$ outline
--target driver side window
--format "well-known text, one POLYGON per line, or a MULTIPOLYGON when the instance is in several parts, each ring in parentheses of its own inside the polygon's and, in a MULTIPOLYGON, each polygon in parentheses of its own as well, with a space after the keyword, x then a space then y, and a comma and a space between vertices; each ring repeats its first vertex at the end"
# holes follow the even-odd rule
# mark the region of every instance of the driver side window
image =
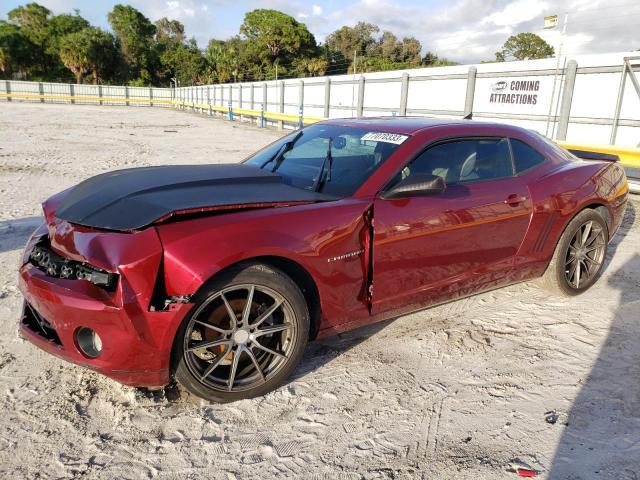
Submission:
POLYGON ((513 176, 513 168, 507 139, 470 139, 468 140, 458 140, 440 144, 428 149, 401 171, 399 180, 415 174, 441 176, 447 184, 460 184, 498 179, 513 176))

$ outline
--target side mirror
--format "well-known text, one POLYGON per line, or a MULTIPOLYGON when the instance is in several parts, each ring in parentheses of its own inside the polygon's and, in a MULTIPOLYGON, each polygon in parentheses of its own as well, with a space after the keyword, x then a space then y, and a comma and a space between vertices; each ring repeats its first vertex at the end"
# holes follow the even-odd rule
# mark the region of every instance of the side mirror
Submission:
POLYGON ((414 196, 424 196, 442 193, 446 187, 445 180, 440 176, 415 174, 417 175, 410 175, 399 182, 389 190, 383 193, 382 197, 387 199, 404 198, 414 196))

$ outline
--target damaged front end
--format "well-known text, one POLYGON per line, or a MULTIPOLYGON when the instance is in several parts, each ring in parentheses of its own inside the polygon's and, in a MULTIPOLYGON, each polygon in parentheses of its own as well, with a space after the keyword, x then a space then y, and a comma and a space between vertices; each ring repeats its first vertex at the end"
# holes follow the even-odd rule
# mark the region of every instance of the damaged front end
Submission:
POLYGON ((114 232, 78 226, 57 218, 45 203, 45 217, 49 221, 36 230, 26 247, 20 269, 19 286, 26 300, 20 326, 22 336, 48 352, 80 365, 90 368, 126 384, 138 386, 160 386, 168 383, 170 355, 175 332, 191 306, 189 296, 159 298, 158 282, 162 275, 162 246, 154 227, 134 232, 114 232))

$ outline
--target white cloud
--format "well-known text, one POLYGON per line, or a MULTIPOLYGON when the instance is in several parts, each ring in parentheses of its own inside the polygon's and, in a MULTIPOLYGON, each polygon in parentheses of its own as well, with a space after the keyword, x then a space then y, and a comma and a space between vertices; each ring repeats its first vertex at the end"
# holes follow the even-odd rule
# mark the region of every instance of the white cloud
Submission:
POLYGON ((315 36, 321 38, 345 23, 353 26, 358 20, 376 24, 383 30, 390 30, 398 36, 414 36, 423 44, 423 53, 431 51, 455 61, 469 63, 495 59, 495 54, 510 35, 522 32, 532 32, 541 36, 556 49, 559 43, 559 28, 550 31, 542 29, 544 15, 560 14, 562 23, 562 12, 571 11, 567 33, 564 40, 563 53, 572 55, 588 53, 598 53, 633 50, 640 47, 635 19, 640 13, 640 4, 626 8, 627 16, 621 15, 621 10, 610 7, 609 0, 557 0, 553 2, 529 0, 454 0, 445 2, 439 7, 406 4, 399 0, 360 0, 356 3, 325 15, 329 20, 324 24, 319 24, 320 31, 311 29, 315 36))
POLYGON ((312 11, 314 15, 321 15, 323 12, 322 6, 315 4, 312 7, 312 11))
POLYGON ((302 12, 301 12, 297 14, 298 18, 303 19, 307 19, 309 16, 309 14, 302 12))
POLYGON ((547 2, 536 2, 529 0, 518 0, 509 4, 502 10, 491 14, 484 18, 484 21, 492 23, 498 26, 510 26, 519 24, 530 20, 541 15, 548 7, 547 2))
POLYGON ((184 24, 187 36, 196 38, 200 47, 205 48, 208 41, 216 34, 211 30, 214 23, 214 11, 220 11, 216 8, 209 8, 214 6, 215 2, 208 1, 205 3, 201 0, 168 0, 164 2, 160 2, 156 0, 130 0, 131 5, 139 10, 153 22, 163 17, 177 20, 184 24))

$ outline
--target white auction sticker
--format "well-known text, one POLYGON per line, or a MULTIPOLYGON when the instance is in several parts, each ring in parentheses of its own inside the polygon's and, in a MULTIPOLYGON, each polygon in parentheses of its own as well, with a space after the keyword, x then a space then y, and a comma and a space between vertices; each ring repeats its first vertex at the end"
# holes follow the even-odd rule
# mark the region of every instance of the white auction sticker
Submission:
POLYGON ((391 143, 399 145, 403 143, 409 136, 399 134, 380 132, 368 132, 360 139, 366 141, 371 141, 391 143))

